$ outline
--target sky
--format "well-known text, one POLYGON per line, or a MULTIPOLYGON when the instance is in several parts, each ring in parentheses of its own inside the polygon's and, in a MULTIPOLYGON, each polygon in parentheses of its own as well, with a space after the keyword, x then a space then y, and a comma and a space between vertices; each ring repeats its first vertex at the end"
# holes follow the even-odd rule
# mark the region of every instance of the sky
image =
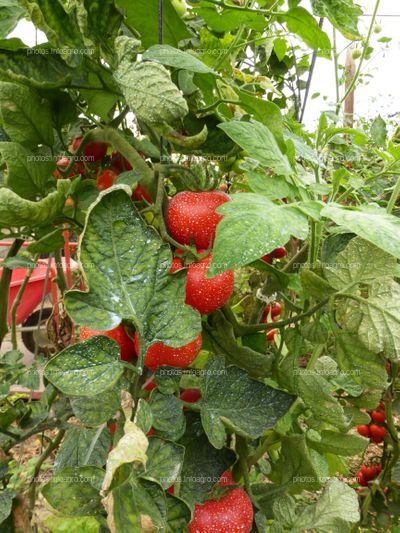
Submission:
MULTIPOLYGON (((373 34, 372 44, 374 51, 369 61, 365 62, 362 70, 365 82, 357 87, 355 94, 355 116, 373 119, 379 114, 386 120, 389 116, 392 121, 400 118, 400 0, 381 0, 378 12, 377 22, 382 26, 382 31, 378 34, 373 34), (387 45, 376 41, 383 37, 388 37, 392 39, 387 45)), ((304 121, 309 130, 314 128, 321 112, 332 108, 335 100, 335 83, 333 62, 322 58, 318 57, 311 86, 310 97, 314 94, 319 93, 318 97, 309 99, 306 109, 304 121)), ((10 36, 19 38, 27 45, 34 46, 36 38, 35 30, 32 24, 25 20, 21 20, 10 36)), ((337 37, 338 50, 344 50, 339 59, 343 65, 345 61, 345 50, 348 43, 339 33, 337 37)), ((376 0, 357 0, 358 4, 362 6, 367 14, 371 14, 376 0)), ((370 17, 366 16, 361 18, 359 27, 361 34, 366 36, 370 22, 370 17)), ((39 31, 37 35, 37 42, 41 43, 47 41, 45 35, 39 31)), ((332 27, 327 21, 323 27, 332 38, 332 27)), ((307 7, 308 0, 302 3, 307 7)))

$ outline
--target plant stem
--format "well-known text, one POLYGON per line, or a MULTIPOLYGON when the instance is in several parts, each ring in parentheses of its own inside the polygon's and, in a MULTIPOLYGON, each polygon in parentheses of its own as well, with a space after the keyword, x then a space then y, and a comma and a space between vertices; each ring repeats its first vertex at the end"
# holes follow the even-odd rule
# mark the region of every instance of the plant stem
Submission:
POLYGON ((390 215, 391 214, 396 204, 398 198, 400 194, 400 176, 397 180, 395 187, 392 193, 387 206, 387 211, 390 215))
MULTIPOLYGON (((0 348, 4 338, 8 331, 8 311, 9 291, 12 274, 12 270, 4 266, 0 282, 0 348)), ((22 245, 24 241, 21 239, 15 239, 8 252, 6 258, 14 257, 18 252, 22 245)))
POLYGON ((29 268, 26 273, 23 282, 20 287, 11 308, 11 337, 13 349, 17 351, 18 345, 17 345, 16 322, 16 318, 18 307, 33 271, 35 267, 29 268))
POLYGON ((65 434, 66 430, 60 430, 55 439, 51 441, 39 458, 35 466, 29 490, 29 499, 31 511, 33 509, 35 502, 35 498, 37 481, 37 477, 44 462, 51 454, 60 445, 61 441, 65 434))
POLYGON ((364 43, 362 54, 359 61, 358 67, 355 74, 344 95, 338 104, 337 110, 340 111, 341 106, 343 103, 354 89, 360 75, 363 64, 366 57, 369 44, 375 23, 376 18, 380 3, 380 0, 376 0, 375 6, 372 14, 370 26, 368 32, 366 39, 364 43))
POLYGON ((307 317, 312 315, 328 303, 329 299, 328 298, 312 307, 307 311, 303 313, 287 319, 275 322, 268 323, 254 324, 242 324, 238 323, 237 329, 239 336, 250 334, 277 328, 282 328, 288 325, 296 323, 307 317))

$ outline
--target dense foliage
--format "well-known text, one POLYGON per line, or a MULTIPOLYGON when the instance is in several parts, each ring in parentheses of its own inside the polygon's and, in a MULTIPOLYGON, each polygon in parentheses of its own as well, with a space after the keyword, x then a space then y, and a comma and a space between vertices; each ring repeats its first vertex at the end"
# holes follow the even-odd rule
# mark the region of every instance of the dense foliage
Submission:
POLYGON ((396 394, 400 343, 400 223, 396 206, 400 191, 400 145, 380 117, 356 130, 342 123, 342 99, 333 110, 322 114, 316 131, 309 134, 301 123, 315 57, 335 58, 339 94, 343 83, 329 24, 348 39, 362 43, 361 62, 370 54, 374 15, 367 40, 358 33, 359 8, 350 0, 311 0, 312 13, 298 0, 192 0, 188 10, 182 0, 10 0, 0 2, 0 159, 3 181, 0 191, 0 226, 3 238, 12 241, 0 280, 0 339, 11 329, 14 350, 1 354, 0 425, 0 529, 29 531, 39 497, 62 517, 68 531, 261 532, 344 532, 362 527, 384 530, 398 522, 400 473, 396 394), (60 301, 48 324, 55 334, 53 353, 42 354, 31 369, 24 368, 17 346, 15 318, 7 324, 8 293, 12 269, 26 267, 29 275, 39 257, 56 258, 60 301), (22 17, 29 18, 48 41, 33 48, 8 35, 22 17), (66 237, 79 241, 79 267, 70 283, 64 276, 61 260, 66 237), (44 434, 42 454, 23 466, 13 461, 19 446, 34 434, 44 434), (38 389, 40 371, 46 387, 39 401, 26 401, 26 395, 9 391, 16 384, 38 389), (25 524, 16 524, 15 515, 22 505, 25 524), (367 457, 357 475, 353 466, 367 457))

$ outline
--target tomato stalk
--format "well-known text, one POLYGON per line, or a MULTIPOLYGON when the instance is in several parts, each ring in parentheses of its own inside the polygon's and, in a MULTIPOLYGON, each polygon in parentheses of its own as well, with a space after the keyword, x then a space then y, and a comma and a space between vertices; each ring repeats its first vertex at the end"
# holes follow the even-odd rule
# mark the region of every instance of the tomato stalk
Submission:
MULTIPOLYGON (((15 351, 18 347, 16 329, 16 316, 19 304, 20 304, 23 294, 28 284, 30 278, 35 267, 36 266, 32 266, 32 267, 28 269, 26 273, 23 281, 20 287, 12 305, 11 310, 11 336, 12 346, 15 351)), ((36 259, 32 260, 36 262, 36 259)))
MULTIPOLYGON (((0 348, 4 338, 8 331, 7 319, 8 311, 9 291, 11 280, 12 274, 12 270, 4 266, 0 282, 0 348)), ((24 241, 21 239, 15 239, 9 250, 7 254, 6 259, 16 256, 24 241)))
POLYGON ((391 214, 396 204, 398 198, 400 194, 400 176, 397 180, 396 184, 389 200, 387 207, 387 211, 390 215, 391 214))

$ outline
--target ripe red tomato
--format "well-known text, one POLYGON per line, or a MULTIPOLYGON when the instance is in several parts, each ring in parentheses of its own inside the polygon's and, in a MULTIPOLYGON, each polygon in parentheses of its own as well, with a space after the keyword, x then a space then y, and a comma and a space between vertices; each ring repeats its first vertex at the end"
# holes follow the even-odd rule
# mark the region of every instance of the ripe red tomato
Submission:
POLYGON ((174 257, 170 268, 170 273, 173 273, 183 268, 183 266, 180 258, 178 257, 174 257))
POLYGON ((382 423, 386 421, 386 416, 385 412, 379 409, 375 410, 373 410, 371 414, 371 417, 373 421, 382 423))
POLYGON ((368 480, 366 480, 362 472, 360 470, 357 474, 357 480, 360 486, 364 486, 364 487, 368 486, 368 480))
POLYGON ((139 184, 133 192, 132 197, 131 195, 132 200, 137 201, 141 201, 145 200, 149 203, 154 203, 153 199, 150 195, 146 189, 146 188, 139 184))
POLYGON ((117 174, 114 171, 107 169, 101 172, 97 177, 96 184, 97 189, 101 191, 105 190, 111 187, 114 183, 116 178, 117 178, 117 174))
POLYGON ((194 244, 199 248, 206 249, 214 242, 217 225, 223 217, 216 213, 216 209, 223 204, 230 201, 230 197, 223 191, 217 190, 210 192, 194 192, 186 191, 176 194, 169 203, 166 213, 166 220, 167 228, 171 236, 177 241, 187 245, 194 244))
POLYGON ((269 264, 271 264, 273 260, 273 256, 272 254, 268 254, 264 256, 260 259, 269 264))
POLYGON ((266 337, 268 342, 273 342, 274 339, 277 333, 277 330, 269 330, 267 333, 266 337))
MULTIPOLYGON (((235 488, 231 492, 217 500, 208 500, 202 505, 196 505, 192 522, 189 525, 189 533, 250 533, 253 521, 253 509, 251 501, 246 492, 241 488, 235 488)), ((227 480, 222 482, 223 485, 232 484, 233 480, 226 473, 222 476, 227 480)))
MULTIPOLYGON (((93 142, 88 143, 85 147, 83 152, 85 157, 87 158, 87 162, 94 162, 102 160, 106 154, 108 148, 108 144, 99 142, 93 142)), ((73 140, 72 147, 72 151, 75 152, 80 145, 82 141, 82 137, 78 137, 73 140)))
POLYGON ((127 334, 121 323, 120 325, 113 329, 108 331, 101 331, 93 330, 89 328, 85 327, 80 327, 80 332, 79 339, 81 342, 90 338, 97 335, 101 335, 106 336, 114 340, 119 344, 121 353, 121 360, 125 361, 130 362, 136 358, 137 354, 135 350, 134 342, 127 334))
POLYGON ((198 262, 190 264, 188 268, 186 288, 186 303, 196 309, 202 314, 208 314, 222 307, 229 299, 232 294, 234 287, 234 275, 232 270, 228 270, 210 279, 206 278, 206 273, 211 262, 212 256, 212 252, 210 254, 198 262))
POLYGON ((108 427, 109 432, 112 434, 114 434, 117 428, 116 422, 112 422, 108 427))
POLYGON ((201 397, 201 393, 199 389, 191 388, 185 390, 181 392, 180 397, 181 400, 190 403, 196 403, 201 397))
POLYGON ((219 485, 222 486, 228 486, 236 484, 233 479, 232 474, 229 470, 226 470, 222 475, 219 481, 219 485))
POLYGON ((274 250, 273 253, 274 258, 280 259, 285 257, 287 254, 285 247, 279 247, 274 250))
POLYGON ((157 386, 155 382, 154 381, 150 381, 147 385, 143 387, 143 389, 149 392, 150 392, 156 388, 157 386))
POLYGON ((374 423, 369 426, 371 438, 375 443, 382 443, 387 432, 386 428, 377 424, 374 424, 374 423))
POLYGON ((112 161, 111 166, 112 164, 112 169, 119 173, 132 170, 133 168, 127 159, 122 157, 120 153, 118 151, 114 150, 112 153, 112 161))
MULTIPOLYGON (((165 365, 180 368, 186 368, 196 357, 201 350, 202 342, 201 332, 195 340, 188 344, 178 348, 169 347, 162 343, 154 343, 147 351, 144 363, 147 368, 154 370, 160 366, 165 365)), ((139 337, 135 331, 134 341, 136 352, 139 353, 139 337)))
POLYGON ((365 437, 370 437, 370 430, 368 425, 361 425, 357 426, 357 432, 361 435, 365 437))
MULTIPOLYGON (((78 174, 84 174, 85 172, 85 168, 83 163, 82 162, 78 162, 73 164, 73 166, 67 177, 72 177, 78 174)), ((56 166, 64 169, 69 166, 70 160, 68 157, 64 156, 62 158, 57 161, 56 166)), ((63 179, 63 177, 57 168, 53 173, 53 176, 57 179, 63 179)))
POLYGON ((272 306, 269 304, 266 305, 263 313, 263 320, 268 317, 268 316, 271 312, 271 317, 276 317, 280 315, 282 311, 282 305, 277 302, 275 302, 272 306))

